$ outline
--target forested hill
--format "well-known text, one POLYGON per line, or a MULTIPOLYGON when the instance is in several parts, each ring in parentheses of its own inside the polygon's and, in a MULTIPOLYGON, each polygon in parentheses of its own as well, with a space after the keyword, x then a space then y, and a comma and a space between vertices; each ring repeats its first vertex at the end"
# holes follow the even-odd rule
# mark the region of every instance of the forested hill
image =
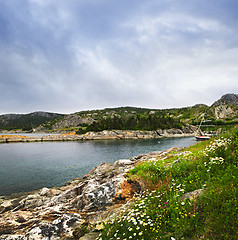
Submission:
POLYGON ((24 114, 9 114, 1 115, 0 118, 0 129, 7 130, 19 129, 28 131, 33 129, 34 128, 39 126, 39 125, 49 121, 55 121, 55 120, 65 116, 64 114, 51 113, 45 112, 32 112, 34 113, 24 114))
MULTIPOLYGON (((128 110, 124 110, 124 113, 120 115, 118 113, 107 117, 103 117, 98 119, 98 120, 93 122, 92 124, 88 125, 85 131, 79 131, 79 132, 95 131, 110 130, 114 129, 127 130, 152 130, 163 129, 176 128, 180 128, 183 126, 178 119, 168 116, 162 112, 158 111, 158 112, 153 111, 147 112, 143 112, 140 108, 138 112, 133 109, 133 114, 128 114, 128 110)), ((120 109, 121 112, 124 109, 120 109)))
POLYGON ((207 124, 215 126, 218 125, 238 124, 238 94, 226 94, 216 101, 210 106, 204 104, 200 104, 190 107, 167 109, 154 109, 130 107, 106 108, 102 110, 96 110, 82 111, 67 115, 41 112, 37 112, 23 115, 17 114, 4 115, 0 116, 0 129, 22 129, 28 130, 37 127, 37 131, 76 131, 79 133, 84 133, 88 131, 97 131, 114 129, 121 130, 150 130, 174 128, 180 128, 184 125, 188 124, 197 125, 203 120, 203 124, 207 125, 207 124))

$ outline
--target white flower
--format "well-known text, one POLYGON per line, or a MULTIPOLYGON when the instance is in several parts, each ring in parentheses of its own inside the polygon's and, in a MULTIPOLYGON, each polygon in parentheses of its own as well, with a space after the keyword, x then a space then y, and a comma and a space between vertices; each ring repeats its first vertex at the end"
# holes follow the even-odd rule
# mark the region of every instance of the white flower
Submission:
POLYGON ((185 203, 183 202, 181 202, 181 205, 185 205, 185 203))

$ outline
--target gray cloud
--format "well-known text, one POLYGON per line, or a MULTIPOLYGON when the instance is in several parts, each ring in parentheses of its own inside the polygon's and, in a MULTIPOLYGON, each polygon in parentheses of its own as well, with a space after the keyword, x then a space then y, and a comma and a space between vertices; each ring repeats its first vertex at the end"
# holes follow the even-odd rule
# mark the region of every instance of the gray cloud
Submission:
POLYGON ((0 87, 1 91, 0 100, 0 114, 12 112, 27 112, 39 110, 69 113, 85 109, 92 109, 119 106, 135 106, 157 108, 179 107, 202 103, 210 104, 227 92, 237 92, 238 88, 237 80, 238 46, 237 22, 236 8, 238 4, 233 0, 204 1, 187 1, 183 0, 175 1, 166 0, 162 1, 148 0, 117 1, 101 0, 93 1, 89 0, 49 1, 38 0, 6 1, 0 0, 0 87))

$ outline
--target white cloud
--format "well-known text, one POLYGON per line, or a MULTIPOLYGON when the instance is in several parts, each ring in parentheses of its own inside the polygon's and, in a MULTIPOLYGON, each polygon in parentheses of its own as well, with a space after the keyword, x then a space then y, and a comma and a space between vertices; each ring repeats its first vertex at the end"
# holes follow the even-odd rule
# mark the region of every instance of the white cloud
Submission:
MULTIPOLYGON (((14 28, 6 28, 4 23, 4 30, 9 31, 9 37, 6 41, 0 40, 0 49, 2 53, 0 74, 1 79, 0 84, 9 90, 5 92, 11 92, 10 83, 17 85, 18 91, 14 97, 18 103, 16 109, 25 104, 25 99, 21 98, 22 93, 27 93, 32 100, 29 104, 33 110, 39 105, 42 109, 50 105, 56 111, 77 111, 81 109, 126 105, 146 107, 161 108, 191 105, 200 102, 208 102, 217 100, 222 92, 237 92, 237 42, 238 36, 237 31, 232 25, 227 25, 219 15, 200 14, 195 11, 179 8, 168 1, 161 1, 162 5, 156 1, 150 1, 130 2, 130 7, 126 1, 118 4, 116 10, 109 1, 92 2, 71 0, 66 2, 53 0, 48 1, 32 0, 27 7, 23 5, 25 16, 21 15, 19 10, 14 8, 7 19, 14 28), (16 13, 12 19, 12 13, 16 13)), ((1 99, 10 99, 7 94, 3 94, 1 99)), ((10 103, 9 110, 14 105, 10 103)))

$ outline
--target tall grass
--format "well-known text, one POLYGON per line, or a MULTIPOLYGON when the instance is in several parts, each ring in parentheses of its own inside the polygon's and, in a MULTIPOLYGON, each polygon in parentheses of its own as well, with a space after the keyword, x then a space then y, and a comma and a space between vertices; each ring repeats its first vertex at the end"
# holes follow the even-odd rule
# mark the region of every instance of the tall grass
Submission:
POLYGON ((167 160, 156 159, 140 164, 131 170, 129 174, 131 178, 138 178, 148 186, 149 191, 141 193, 135 197, 135 204, 133 208, 116 219, 112 222, 104 223, 104 229, 101 233, 98 239, 142 239, 146 240, 165 239, 238 239, 238 224, 237 220, 238 206, 237 196, 238 146, 238 129, 236 128, 230 132, 223 136, 213 139, 209 142, 201 143, 184 150, 183 154, 181 153, 167 160), (197 197, 184 198, 185 194, 199 189, 203 194, 197 197))

